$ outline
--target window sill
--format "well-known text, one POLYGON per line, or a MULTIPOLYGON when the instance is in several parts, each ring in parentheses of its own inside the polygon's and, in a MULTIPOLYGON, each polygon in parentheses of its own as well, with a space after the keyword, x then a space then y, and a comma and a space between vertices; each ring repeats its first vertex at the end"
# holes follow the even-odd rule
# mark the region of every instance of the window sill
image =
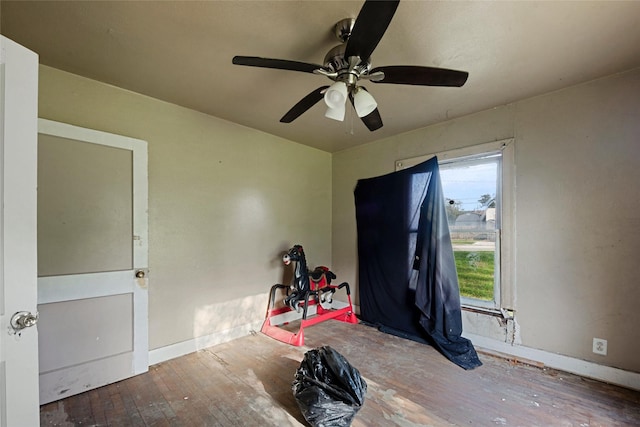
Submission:
POLYGON ((461 309, 465 311, 497 317, 504 319, 513 319, 514 315, 514 311, 503 309, 492 309, 479 307, 475 306, 466 305, 462 304, 461 309))

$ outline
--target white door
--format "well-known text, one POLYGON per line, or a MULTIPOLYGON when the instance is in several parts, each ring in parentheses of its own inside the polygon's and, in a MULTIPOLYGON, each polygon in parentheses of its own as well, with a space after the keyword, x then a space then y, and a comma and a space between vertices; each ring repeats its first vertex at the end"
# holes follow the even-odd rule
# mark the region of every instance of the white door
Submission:
POLYGON ((38 292, 40 364, 40 404, 46 403, 121 380, 148 371, 147 245, 147 146, 145 141, 40 119, 38 141, 38 292))
POLYGON ((19 326, 33 323, 24 323, 29 313, 36 315, 36 283, 36 175, 38 59, 37 55, 0 35, 0 191, 3 208, 0 212, 0 314, 1 321, 0 338, 0 427, 30 427, 39 425, 38 386, 38 330, 34 325, 17 331, 11 325, 19 326), (15 317, 15 313, 24 313, 22 317, 15 317))

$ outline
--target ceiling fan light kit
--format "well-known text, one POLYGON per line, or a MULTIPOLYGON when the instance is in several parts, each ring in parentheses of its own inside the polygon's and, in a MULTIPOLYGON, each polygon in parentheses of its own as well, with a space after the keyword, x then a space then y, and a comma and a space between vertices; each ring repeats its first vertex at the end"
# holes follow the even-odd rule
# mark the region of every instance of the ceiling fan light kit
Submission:
POLYGON ((360 86, 355 90, 354 97, 354 107, 359 118, 361 118, 366 116, 371 113, 377 108, 377 104, 375 100, 371 94, 360 86))
POLYGON ((328 107, 325 113, 325 117, 338 121, 344 121, 346 110, 345 104, 335 107, 328 107))
POLYGON ((326 54, 322 65, 286 60, 246 56, 234 56, 232 63, 238 65, 278 69, 310 73, 327 77, 334 82, 329 87, 323 86, 312 91, 289 110, 279 121, 286 123, 290 123, 323 99, 328 107, 325 117, 340 121, 344 120, 347 98, 350 100, 358 116, 370 131, 375 131, 383 126, 375 98, 363 87, 358 85, 359 80, 368 80, 374 83, 398 84, 428 86, 461 87, 468 78, 468 72, 439 68, 405 65, 384 66, 372 69, 370 57, 387 29, 399 4, 399 0, 384 1, 366 0, 356 19, 349 18, 339 21, 334 28, 334 32, 341 44, 333 48, 326 54))
POLYGON ((344 105, 346 102, 348 94, 348 90, 347 86, 344 82, 338 81, 330 86, 327 90, 324 95, 324 100, 326 104, 329 108, 336 108, 341 105, 344 105))

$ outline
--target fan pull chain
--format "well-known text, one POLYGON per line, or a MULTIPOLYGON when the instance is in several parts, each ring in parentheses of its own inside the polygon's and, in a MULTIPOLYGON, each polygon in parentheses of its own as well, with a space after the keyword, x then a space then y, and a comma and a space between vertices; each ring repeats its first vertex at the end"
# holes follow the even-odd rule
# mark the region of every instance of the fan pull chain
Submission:
POLYGON ((354 135, 354 111, 352 108, 348 108, 348 117, 346 121, 346 124, 347 128, 345 133, 347 133, 350 135, 354 135))

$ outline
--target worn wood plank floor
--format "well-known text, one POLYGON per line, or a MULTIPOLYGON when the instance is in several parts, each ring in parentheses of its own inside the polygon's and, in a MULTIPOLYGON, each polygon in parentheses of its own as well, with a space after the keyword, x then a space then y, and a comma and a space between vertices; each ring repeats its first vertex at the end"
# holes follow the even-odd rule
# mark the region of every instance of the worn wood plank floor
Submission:
POLYGON ((382 333, 365 325, 350 325, 335 321, 328 321, 306 329, 306 347, 294 347, 276 341, 259 333, 152 366, 148 373, 41 407, 41 426, 294 426, 307 425, 293 397, 291 383, 304 353, 312 348, 329 345, 345 356, 361 373, 369 385, 365 402, 352 424, 356 427, 385 426, 413 427, 418 426, 635 426, 640 425, 640 392, 629 390, 558 371, 515 363, 486 354, 479 354, 484 365, 472 371, 465 371, 450 362, 431 347, 382 333))

